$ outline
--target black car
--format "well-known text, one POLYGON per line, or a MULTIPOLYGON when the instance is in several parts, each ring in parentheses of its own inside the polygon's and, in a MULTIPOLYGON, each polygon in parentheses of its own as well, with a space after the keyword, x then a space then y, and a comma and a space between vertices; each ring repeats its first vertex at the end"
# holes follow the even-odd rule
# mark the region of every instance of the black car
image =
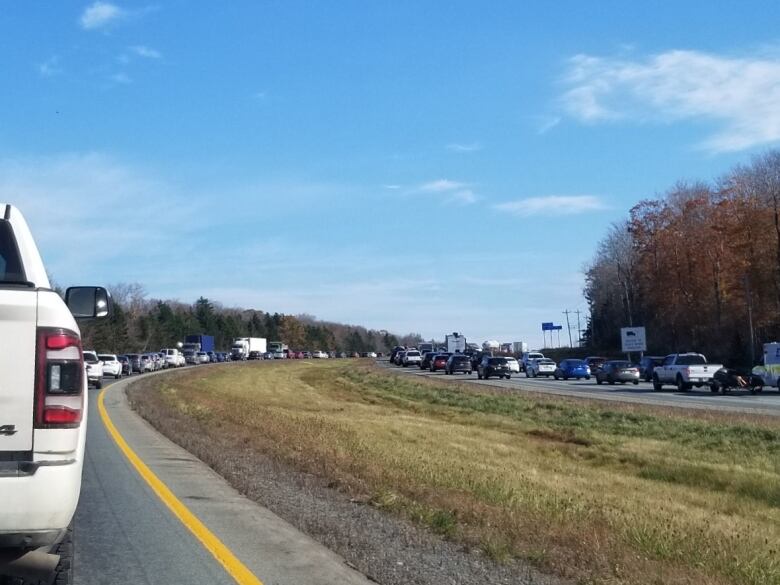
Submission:
POLYGON ((129 358, 125 355, 118 355, 117 360, 121 363, 122 367, 122 375, 130 375, 132 372, 131 366, 129 358))
POLYGON ((506 378, 507 379, 511 378, 511 371, 506 358, 502 357, 493 357, 486 355, 484 355, 477 368, 477 373, 478 379, 488 379, 492 377, 506 378))
POLYGON ((652 375, 655 367, 663 364, 664 357, 656 356, 644 356, 640 361, 638 365, 641 379, 647 382, 652 382, 652 375))
POLYGON ((419 367, 423 370, 429 369, 431 364, 432 359, 436 356, 438 352, 430 351, 423 353, 422 358, 419 367))
POLYGON ((143 373, 144 369, 141 360, 141 354, 126 354, 127 359, 128 357, 130 369, 129 374, 138 373, 143 373))
POLYGON ((472 372, 472 364, 469 356, 461 354, 454 354, 449 357, 445 366, 445 374, 451 375, 455 373, 462 372, 470 375, 472 372))
POLYGON ((395 346, 390 354, 389 361, 392 363, 396 363, 396 358, 398 353, 405 350, 406 348, 402 346, 395 346))

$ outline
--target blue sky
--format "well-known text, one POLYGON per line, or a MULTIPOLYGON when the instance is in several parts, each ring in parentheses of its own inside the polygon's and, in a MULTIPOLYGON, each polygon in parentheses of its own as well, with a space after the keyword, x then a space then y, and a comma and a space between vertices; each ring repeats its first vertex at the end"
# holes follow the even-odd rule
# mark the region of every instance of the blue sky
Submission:
POLYGON ((539 346, 541 321, 563 322, 563 309, 584 310, 582 269, 610 223, 622 219, 637 200, 660 193, 679 179, 711 179, 780 141, 780 5, 774 2, 703 3, 547 2, 183 2, 117 2, 22 3, 0 15, 0 199, 17 204, 30 221, 52 274, 60 282, 141 282, 152 296, 190 301, 203 294, 221 303, 323 318, 439 338, 455 329, 474 339, 524 340, 539 346))

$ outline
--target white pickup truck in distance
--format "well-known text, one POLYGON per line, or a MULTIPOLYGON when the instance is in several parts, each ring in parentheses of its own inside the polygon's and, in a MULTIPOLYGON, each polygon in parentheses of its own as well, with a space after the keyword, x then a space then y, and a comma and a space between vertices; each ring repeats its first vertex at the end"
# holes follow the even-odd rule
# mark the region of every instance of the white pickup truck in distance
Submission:
POLYGON ((705 356, 697 353, 681 353, 667 355, 664 359, 663 364, 654 368, 652 382, 654 391, 660 391, 664 385, 675 385, 680 392, 691 390, 692 386, 700 387, 711 384, 715 373, 724 366, 720 364, 708 364, 705 356))
POLYGON ((0 355, 0 583, 72 583, 73 546, 71 524, 80 493, 87 420, 87 379, 77 318, 95 318, 109 316, 112 302, 106 290, 98 287, 73 287, 66 291, 65 302, 51 287, 41 258, 24 218, 14 206, 0 204, 0 337, 4 343, 0 355))

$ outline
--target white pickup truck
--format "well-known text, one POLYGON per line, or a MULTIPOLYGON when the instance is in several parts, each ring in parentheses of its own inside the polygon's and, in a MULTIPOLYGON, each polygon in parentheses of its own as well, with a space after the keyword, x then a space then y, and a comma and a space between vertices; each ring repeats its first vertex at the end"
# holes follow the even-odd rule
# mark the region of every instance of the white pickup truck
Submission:
POLYGON ((723 367, 721 364, 709 364, 704 355, 696 353, 681 353, 667 355, 661 365, 654 368, 652 381, 654 391, 662 390, 663 385, 675 385, 680 392, 691 390, 692 386, 700 387, 712 384, 713 377, 717 371, 723 367))
POLYGON ((87 380, 77 319, 104 317, 111 313, 111 300, 106 290, 98 287, 74 287, 67 290, 64 301, 51 287, 42 261, 29 229, 20 212, 11 205, 0 204, 0 339, 4 340, 0 358, 0 583, 71 583, 73 546, 71 523, 79 499, 85 443, 87 411, 87 380))

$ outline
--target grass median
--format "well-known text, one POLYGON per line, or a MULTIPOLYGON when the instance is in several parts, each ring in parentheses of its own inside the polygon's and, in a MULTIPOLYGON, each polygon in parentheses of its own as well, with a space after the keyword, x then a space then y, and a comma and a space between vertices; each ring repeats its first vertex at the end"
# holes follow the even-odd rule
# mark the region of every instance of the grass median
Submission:
MULTIPOLYGON (((131 390, 131 399, 140 412, 165 432, 169 420, 178 420, 239 450, 253 449, 301 470, 321 476, 360 502, 380 507, 424 525, 450 539, 479 547, 498 562, 511 557, 526 559, 541 569, 584 583, 695 583, 780 584, 780 429, 773 422, 569 401, 442 383, 392 373, 367 363, 308 362, 264 363, 196 369, 173 376, 149 379, 131 390)), ((210 453, 197 453, 208 462, 210 453)))

